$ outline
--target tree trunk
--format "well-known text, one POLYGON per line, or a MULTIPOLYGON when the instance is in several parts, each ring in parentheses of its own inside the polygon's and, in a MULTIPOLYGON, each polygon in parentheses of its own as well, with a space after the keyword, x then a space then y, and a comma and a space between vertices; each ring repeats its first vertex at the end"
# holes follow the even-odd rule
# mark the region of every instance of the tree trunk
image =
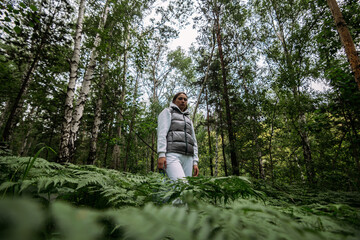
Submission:
MULTIPOLYGON (((124 62, 123 69, 123 88, 121 101, 123 105, 123 103, 125 99, 125 95, 126 91, 125 92, 126 87, 126 83, 127 65, 127 53, 128 55, 127 48, 128 42, 127 42, 129 38, 129 35, 126 31, 126 37, 125 41, 124 48, 125 49, 123 62, 124 62)), ((123 171, 127 171, 127 156, 125 156, 123 163, 123 171)), ((121 114, 123 114, 123 107, 121 107, 121 111, 120 109, 121 114)))
POLYGON ((30 59, 31 63, 24 75, 22 80, 22 84, 18 93, 10 109, 10 112, 6 122, 2 136, 0 142, 3 142, 6 146, 10 142, 13 129, 16 124, 17 118, 22 109, 23 102, 22 100, 24 95, 26 95, 28 88, 30 84, 33 73, 36 70, 38 61, 40 60, 40 55, 45 45, 46 39, 48 35, 51 26, 56 13, 57 13, 55 10, 47 26, 44 33, 41 38, 40 43, 36 48, 34 58, 30 59))
POLYGON ((213 36, 214 40, 213 44, 212 45, 211 53, 209 58, 207 67, 204 80, 202 86, 202 87, 199 93, 195 107, 193 111, 193 115, 192 120, 194 122, 198 106, 200 102, 201 95, 206 85, 207 79, 208 79, 209 71, 213 55, 213 54, 215 47, 215 36, 213 36))
MULTIPOLYGON (((101 39, 100 33, 97 33, 95 38, 94 43, 87 68, 85 72, 84 78, 82 84, 81 91, 77 100, 71 124, 69 143, 69 160, 72 160, 75 150, 75 141, 76 141, 80 125, 84 110, 85 105, 90 89, 91 82, 93 77, 93 73, 96 66, 96 59, 98 54, 97 49, 100 43, 101 39)), ((109 9, 109 0, 105 4, 104 12, 99 24, 99 31, 103 30, 108 15, 109 9)))
MULTIPOLYGON (((52 145, 52 141, 54 136, 54 134, 56 127, 58 124, 54 122, 53 124, 52 122, 52 126, 49 139, 48 145, 50 146, 52 145)), ((45 159, 49 161, 49 149, 47 149, 45 157, 45 159)))
MULTIPOLYGON (((153 101, 153 105, 156 106, 158 102, 158 99, 157 90, 161 80, 157 79, 156 73, 157 67, 158 64, 153 64, 151 71, 152 70, 153 89, 152 96, 153 101)), ((153 151, 151 151, 150 158, 150 171, 154 172, 155 170, 155 166, 157 161, 155 158, 155 152, 153 151)), ((162 45, 160 43, 157 49, 155 63, 158 63, 160 58, 162 45)), ((156 133, 153 131, 151 135, 151 146, 153 150, 155 146, 155 137, 156 133)), ((153 111, 153 119, 157 119, 156 113, 157 112, 153 111)))
POLYGON ((97 98, 95 110, 94 121, 92 131, 92 136, 90 144, 90 148, 89 155, 87 160, 87 164, 94 164, 96 159, 97 147, 98 136, 100 131, 101 118, 102 106, 102 102, 103 94, 105 86, 105 83, 108 77, 108 66, 107 68, 108 61, 104 61, 106 62, 101 65, 103 65, 102 69, 104 69, 104 72, 100 80, 100 86, 99 92, 97 98))
POLYGON ((271 170, 270 168, 271 174, 270 172, 271 178, 271 180, 274 181, 274 163, 272 153, 272 143, 274 132, 274 122, 276 110, 276 108, 275 108, 278 102, 276 102, 274 108, 274 110, 271 121, 271 130, 269 142, 269 150, 270 166, 271 170))
POLYGON ((228 176, 227 165, 226 161, 225 144, 224 140, 223 125, 222 119, 223 119, 220 103, 220 101, 219 100, 217 107, 217 111, 219 115, 219 123, 221 139, 222 150, 223 160, 223 164, 225 176, 228 176))
POLYGON ((226 155, 225 150, 224 135, 222 128, 221 131, 221 135, 222 147, 222 151, 224 164, 224 168, 225 176, 228 176, 227 166, 226 155))
MULTIPOLYGON (((138 88, 139 77, 136 77, 136 81, 135 85, 133 103, 133 108, 131 120, 129 128, 129 133, 127 139, 126 148, 126 152, 123 167, 124 165, 124 171, 128 170, 127 169, 127 163, 129 162, 129 158, 130 152, 131 143, 133 128, 134 127, 137 109, 136 105, 138 88)), ((135 158, 135 165, 137 165, 137 161, 135 158)), ((135 137, 134 139, 136 139, 135 137)))
POLYGON ((336 0, 327 0, 328 5, 331 11, 334 18, 335 24, 338 32, 340 36, 341 41, 345 49, 346 54, 352 70, 354 74, 354 77, 358 87, 359 92, 360 90, 360 60, 358 55, 352 38, 348 28, 336 0))
POLYGON ((0 118, 0 126, 4 126, 6 117, 11 105, 10 100, 6 101, 4 109, 1 113, 0 118))
POLYGON ((302 182, 305 182, 305 178, 303 172, 299 163, 298 156, 297 158, 296 154, 294 154, 294 160, 297 167, 300 173, 300 175, 302 182))
POLYGON ((207 127, 208 139, 209 155, 209 159, 210 171, 212 177, 214 175, 213 172, 212 154, 211 137, 210 131, 209 114, 208 100, 207 89, 206 91, 206 98, 207 114, 207 127))
MULTIPOLYGON (((359 148, 359 143, 360 141, 357 127, 356 126, 356 117, 352 116, 351 112, 346 113, 346 107, 342 99, 339 96, 338 100, 342 105, 343 106, 341 111, 344 118, 349 133, 350 139, 350 149, 352 150, 352 154, 354 158, 356 167, 357 167, 359 173, 360 173, 360 169, 359 148)), ((346 134, 346 131, 342 138, 341 143, 346 134)), ((360 182, 360 176, 358 176, 358 182, 360 182)), ((341 144, 340 142, 339 147, 340 149, 341 144)))
MULTIPOLYGON (((105 143, 104 149, 105 149, 104 157, 102 165, 104 168, 108 167, 107 160, 107 158, 109 150, 109 141, 108 139, 105 143)), ((109 137, 110 136, 112 135, 112 130, 111 126, 112 122, 110 121, 108 121, 106 129, 108 130, 106 131, 109 137)))
POLYGON ((258 136, 256 136, 255 143, 257 153, 258 165, 259 175, 261 179, 265 179, 264 164, 263 166, 262 153, 261 148, 260 148, 258 140, 258 136))
POLYGON ((79 61, 80 61, 80 53, 82 34, 85 6, 86 0, 81 0, 79 6, 79 10, 74 39, 74 48, 73 55, 70 62, 70 77, 67 89, 67 93, 65 101, 65 110, 64 117, 62 125, 62 132, 60 142, 59 153, 59 157, 58 162, 66 162, 70 160, 69 141, 70 137, 71 125, 73 110, 73 104, 75 92, 75 88, 77 77, 79 61))
POLYGON ((219 10, 216 10, 215 15, 216 15, 217 33, 216 31, 218 47, 218 51, 220 58, 222 74, 223 88, 223 97, 225 101, 226 113, 227 122, 227 126, 230 148, 230 152, 232 168, 232 173, 235 175, 239 175, 239 164, 236 155, 236 150, 235 145, 236 139, 235 135, 233 131, 232 120, 231 114, 230 107, 228 92, 226 76, 226 71, 223 52, 222 49, 222 41, 220 23, 220 16, 219 10))
MULTIPOLYGON (((125 44, 124 49, 125 49, 123 59, 123 73, 122 86, 120 98, 120 105, 118 116, 118 121, 117 138, 119 143, 121 142, 122 134, 122 128, 121 124, 123 120, 123 108, 126 92, 126 83, 127 63, 127 49, 126 51, 127 45, 127 36, 125 40, 125 44)), ((120 155, 121 153, 119 144, 115 144, 114 148, 113 149, 112 159, 113 163, 113 168, 117 170, 120 166, 121 161, 120 160, 120 155)), ((126 168, 126 162, 123 162, 123 168, 126 168)))
POLYGON ((301 138, 302 143, 303 153, 305 163, 306 173, 307 179, 310 184, 313 184, 315 180, 315 175, 312 156, 311 151, 310 143, 307 132, 304 128, 306 124, 305 114, 304 113, 300 113, 299 120, 299 129, 298 131, 301 138))
MULTIPOLYGON (((30 85, 31 77, 36 68, 39 57, 40 52, 39 51, 36 55, 36 56, 31 65, 27 71, 22 81, 22 85, 10 109, 10 113, 5 124, 4 130, 3 132, 1 141, 4 142, 7 146, 11 140, 12 135, 14 126, 15 126, 23 105, 23 96, 26 95, 29 85, 30 85)), ((38 49, 41 51, 42 47, 38 49)))
POLYGON ((25 136, 22 142, 22 146, 19 151, 18 154, 18 156, 24 156, 25 149, 26 149, 30 134, 32 132, 33 124, 33 119, 36 119, 38 114, 38 109, 36 112, 34 117, 33 115, 36 107, 31 107, 30 113, 28 115, 26 122, 29 122, 29 125, 27 127, 27 131, 25 136))
MULTIPOLYGON (((118 169, 120 166, 120 157, 121 153, 120 148, 122 133, 122 128, 121 124, 123 120, 122 113, 122 109, 120 109, 121 113, 119 112, 117 116, 117 122, 118 126, 116 132, 116 138, 117 140, 113 148, 112 156, 111 161, 112 159, 112 168, 114 169, 118 169)), ((122 93, 120 98, 124 98, 122 96, 126 95, 122 93)))
POLYGON ((216 143, 215 147, 216 145, 215 150, 215 169, 214 176, 217 177, 218 175, 218 157, 219 159, 218 152, 219 152, 218 147, 218 139, 219 141, 218 136, 218 135, 216 132, 216 143))
POLYGON ((18 156, 23 157, 24 155, 25 150, 27 146, 28 141, 30 134, 31 130, 30 128, 27 132, 25 137, 23 141, 22 142, 22 146, 19 151, 18 156))

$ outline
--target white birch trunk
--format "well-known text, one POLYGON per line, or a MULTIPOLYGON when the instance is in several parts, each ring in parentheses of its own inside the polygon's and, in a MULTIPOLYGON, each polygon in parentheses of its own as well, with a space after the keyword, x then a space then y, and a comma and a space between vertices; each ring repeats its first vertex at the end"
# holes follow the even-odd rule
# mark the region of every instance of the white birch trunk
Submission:
POLYGON ((80 59, 80 53, 82 34, 85 6, 86 0, 80 0, 79 10, 74 40, 74 48, 73 55, 70 62, 70 77, 67 89, 67 93, 65 101, 65 110, 64 117, 62 125, 62 132, 60 141, 59 156, 60 162, 65 162, 69 160, 70 153, 68 144, 70 137, 71 124, 72 118, 73 108, 73 104, 75 92, 75 87, 77 78, 78 66, 80 59))
MULTIPOLYGON (((81 91, 78 99, 77 100, 71 124, 70 136, 69 140, 69 144, 70 160, 75 151, 75 141, 76 141, 80 125, 84 110, 85 105, 90 89, 91 81, 93 77, 93 73, 96 65, 96 60, 98 53, 96 48, 100 45, 101 39, 100 33, 97 33, 95 39, 90 58, 84 77, 82 84, 81 91)), ((108 14, 109 10, 109 1, 107 1, 105 7, 102 18, 100 21, 98 30, 99 29, 100 31, 104 28, 108 14)))
POLYGON ((6 116, 10 108, 11 102, 10 104, 10 100, 9 100, 7 101, 6 101, 4 109, 1 114, 0 117, 0 126, 3 126, 5 123, 6 116))

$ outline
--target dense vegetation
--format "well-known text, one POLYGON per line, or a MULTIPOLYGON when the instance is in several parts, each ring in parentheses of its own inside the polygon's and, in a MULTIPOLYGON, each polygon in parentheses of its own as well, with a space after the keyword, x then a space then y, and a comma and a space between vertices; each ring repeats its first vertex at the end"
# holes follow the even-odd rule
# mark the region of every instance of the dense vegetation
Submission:
POLYGON ((0 194, 0 238, 21 239, 26 235, 30 239, 163 239, 269 239, 358 239, 359 235, 360 145, 360 83, 359 79, 360 7, 359 0, 246 0, 177 0, 165 1, 143 0, 6 0, 0 2, 0 194), (156 130, 157 116, 178 90, 187 92, 199 148, 200 178, 189 178, 186 182, 170 183, 156 171, 156 130), (171 43, 189 23, 199 32, 195 43, 188 49, 172 47, 171 43))
POLYGON ((352 193, 328 191, 315 191, 303 185, 270 185, 260 181, 251 182, 244 177, 211 177, 189 178, 187 183, 180 182, 170 185, 163 176, 157 173, 142 175, 118 172, 87 165, 79 166, 71 164, 63 165, 49 162, 43 159, 8 157, 0 157, 0 166, 2 170, 0 190, 2 194, 0 202, 0 238, 6 239, 165 239, 358 239, 360 235, 359 229, 360 217, 359 193, 352 193), (181 199, 182 203, 173 206, 176 199, 181 199))

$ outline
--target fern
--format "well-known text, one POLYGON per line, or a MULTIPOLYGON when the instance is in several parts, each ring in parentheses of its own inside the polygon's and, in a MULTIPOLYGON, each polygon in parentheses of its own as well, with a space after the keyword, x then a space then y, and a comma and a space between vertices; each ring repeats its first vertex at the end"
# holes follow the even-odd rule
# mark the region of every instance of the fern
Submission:
POLYGON ((0 191, 4 197, 0 201, 0 239, 84 239, 256 239, 358 239, 360 235, 358 228, 360 222, 359 193, 330 192, 308 189, 301 185, 273 185, 240 177, 228 177, 212 178, 208 177, 194 178, 190 177, 183 181, 171 183, 159 174, 155 173, 144 175, 125 173, 114 170, 104 169, 93 166, 61 165, 37 158, 23 181, 23 177, 29 158, 0 157, 0 166, 2 170, 0 177, 0 191), (173 207, 171 203, 175 199, 181 199, 186 207, 173 207), (24 198, 26 196, 38 200, 38 202, 24 198))
POLYGON ((350 232, 338 231, 344 226, 339 223, 328 221, 324 218, 315 218, 311 221, 306 223, 292 217, 274 208, 249 200, 237 200, 225 208, 207 204, 200 204, 195 208, 190 209, 167 206, 157 207, 151 204, 147 204, 143 208, 133 207, 117 210, 109 209, 105 211, 92 210, 85 208, 78 208, 63 202, 55 202, 50 204, 48 208, 44 208, 38 203, 24 199, 2 199, 0 203, 0 219, 7 219, 7 226, 6 231, 0 231, 0 239, 21 239, 25 237, 29 239, 40 239, 38 233, 43 232, 42 236, 48 236, 47 238, 76 239, 178 239, 256 239, 302 239, 346 239, 351 240, 360 237, 359 229, 347 227, 350 232), (49 218, 51 222, 46 223, 49 218), (23 229, 27 231, 18 231, 23 229))
POLYGON ((254 190, 252 186, 250 181, 246 178, 242 177, 230 176, 232 177, 220 177, 216 178, 210 177, 188 177, 186 182, 181 180, 176 182, 172 184, 172 188, 166 192, 163 197, 164 199, 169 198, 170 201, 180 197, 185 201, 187 200, 184 198, 191 196, 196 199, 204 201, 208 201, 213 204, 226 204, 237 199, 242 198, 250 198, 252 197, 262 199, 265 197, 261 192, 254 190))

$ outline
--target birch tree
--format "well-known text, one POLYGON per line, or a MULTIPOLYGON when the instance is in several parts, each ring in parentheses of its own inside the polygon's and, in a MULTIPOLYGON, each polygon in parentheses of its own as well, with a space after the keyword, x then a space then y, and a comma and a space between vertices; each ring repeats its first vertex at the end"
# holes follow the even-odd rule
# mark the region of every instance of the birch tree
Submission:
POLYGON ((74 37, 74 48, 73 55, 70 62, 70 76, 68 84, 66 97, 65 104, 65 110, 64 117, 62 125, 62 132, 60 142, 59 153, 59 157, 60 161, 64 162, 65 161, 69 161, 70 153, 69 145, 71 125, 73 110, 73 104, 75 93, 75 88, 78 72, 78 67, 80 59, 80 53, 82 34, 83 25, 85 9, 86 4, 86 0, 81 0, 79 5, 78 16, 76 25, 76 29, 74 37))
POLYGON ((77 138, 80 125, 81 121, 84 111, 85 104, 89 93, 95 67, 96 67, 96 62, 98 54, 97 48, 101 41, 101 32, 104 28, 108 16, 109 8, 109 0, 107 0, 105 4, 103 12, 99 22, 98 31, 95 37, 89 60, 83 79, 81 88, 78 99, 76 101, 76 105, 73 114, 71 124, 70 135, 68 144, 69 152, 69 156, 64 156, 62 161, 66 160, 70 161, 75 151, 75 142, 77 138))

